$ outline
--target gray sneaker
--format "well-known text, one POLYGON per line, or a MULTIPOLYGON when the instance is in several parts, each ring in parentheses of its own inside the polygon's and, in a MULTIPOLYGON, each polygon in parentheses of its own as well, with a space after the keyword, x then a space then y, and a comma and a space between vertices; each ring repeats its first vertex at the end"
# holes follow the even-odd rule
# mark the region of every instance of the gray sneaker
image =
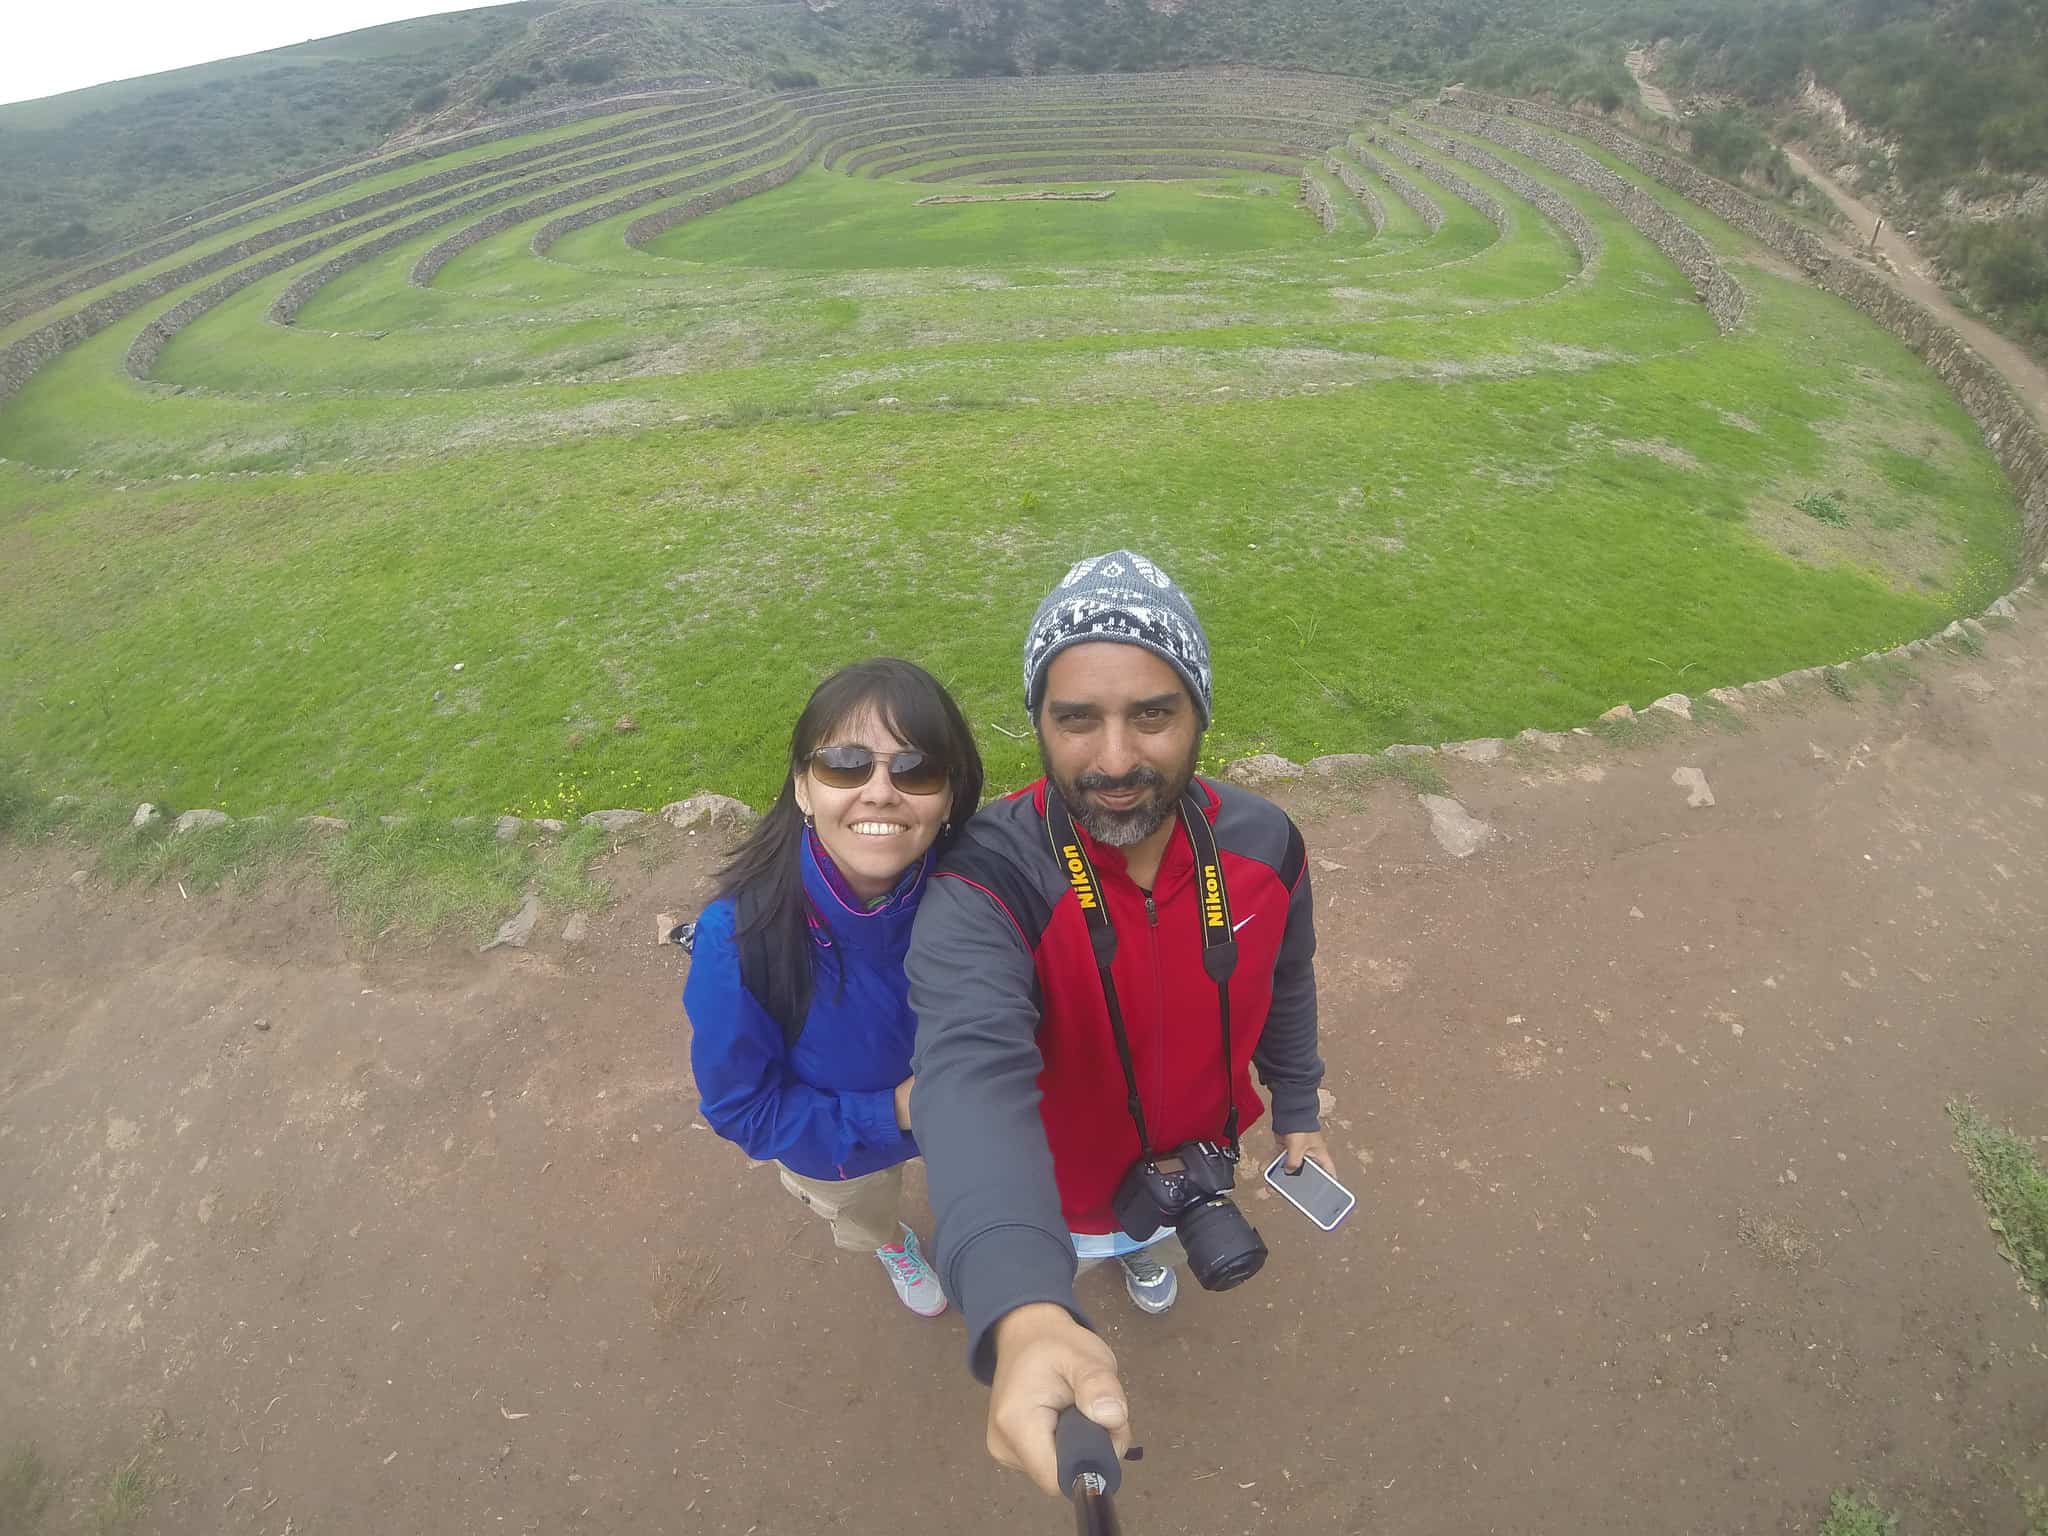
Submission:
POLYGON ((1174 1270, 1153 1260, 1145 1250, 1119 1257, 1118 1262, 1125 1274, 1126 1289, 1135 1305, 1143 1312, 1153 1315, 1163 1314, 1172 1307, 1177 1297, 1177 1276, 1174 1270))
POLYGON ((899 1298, 905 1307, 921 1317, 935 1317, 946 1311, 947 1301, 941 1283, 925 1259, 914 1231, 904 1225, 899 1243, 876 1250, 876 1255, 883 1265, 899 1298))

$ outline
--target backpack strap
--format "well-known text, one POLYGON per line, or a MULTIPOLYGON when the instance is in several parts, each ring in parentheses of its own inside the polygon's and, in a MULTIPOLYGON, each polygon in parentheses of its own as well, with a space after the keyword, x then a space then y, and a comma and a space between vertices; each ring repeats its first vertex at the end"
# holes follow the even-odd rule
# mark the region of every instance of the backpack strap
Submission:
POLYGON ((780 1026, 786 1050, 793 1047, 804 1029, 813 993, 813 967, 807 964, 795 975, 772 964, 766 934, 761 924, 762 910, 758 896, 744 888, 735 897, 735 928, 742 984, 780 1026))

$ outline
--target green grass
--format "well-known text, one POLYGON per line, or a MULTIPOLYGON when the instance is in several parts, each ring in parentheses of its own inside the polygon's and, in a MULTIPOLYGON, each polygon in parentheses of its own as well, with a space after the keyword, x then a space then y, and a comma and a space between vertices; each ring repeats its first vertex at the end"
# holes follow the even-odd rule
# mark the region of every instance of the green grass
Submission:
POLYGON ((2034 1296, 2048 1300, 2048 1176, 2032 1143, 1987 1119, 1971 1104, 1955 1101, 1946 1107, 1955 1127, 1956 1143, 1969 1169, 1974 1186, 1985 1207, 2002 1256, 2017 1269, 2034 1296))
POLYGON ((1035 202, 914 206, 924 196, 1042 190, 1036 187, 979 187, 966 183, 923 184, 850 178, 818 172, 800 194, 784 189, 747 201, 719 217, 680 226, 646 247, 651 255, 731 267, 807 271, 963 267, 1010 268, 1021 254, 1037 265, 1136 263, 1179 258, 1207 261, 1230 255, 1313 244, 1316 226, 1293 205, 1297 190, 1288 177, 1247 172, 1215 182, 1208 190, 1230 210, 1226 219, 1171 183, 1079 182, 1071 190, 1110 188, 1117 194, 1106 202, 1035 202))
POLYGON ((134 1529, 163 1483, 162 1475, 139 1454, 103 1479, 97 1496, 87 1512, 86 1527, 94 1536, 123 1536, 134 1529))
POLYGON ((461 825, 437 818, 407 817, 387 823, 370 809, 353 806, 346 831, 312 830, 290 814, 250 816, 221 827, 174 834, 167 820, 139 829, 130 828, 133 804, 106 796, 61 801, 38 794, 18 769, 0 769, 0 838, 35 846, 61 840, 80 851, 92 878, 116 885, 175 886, 191 897, 228 887, 249 892, 272 880, 315 874, 334 894, 338 911, 352 931, 367 940, 398 931, 413 936, 447 930, 482 938, 531 891, 550 915, 599 909, 610 900, 610 888, 591 874, 592 863, 623 839, 579 824, 554 837, 530 827, 517 839, 500 841, 490 820, 461 825))
MULTIPOLYGON (((1035 602, 1074 556, 1125 543, 1150 551, 1193 592, 1218 651, 1216 758, 1270 747, 1293 757, 1577 725, 1617 702, 1737 682, 1927 634, 2009 586, 2017 540, 2010 494, 1967 419, 1916 359, 1836 300, 1747 264, 1753 322, 1720 339, 1678 273, 1603 202, 1550 177, 1599 227, 1606 249, 1589 282, 1559 232, 1518 199, 1507 236, 1445 192, 1446 225, 1430 237, 1389 191, 1387 232, 1349 215, 1325 238, 1280 177, 1124 185, 1109 203, 911 206, 928 188, 813 171, 632 252, 618 215, 531 257, 532 220, 477 244, 422 290, 404 275, 441 230, 331 283, 288 330, 265 318, 285 274, 252 286, 177 337, 147 387, 123 375, 126 323, 68 352, 0 413, 0 733, 41 788, 281 816, 276 834, 247 834, 252 863, 298 812, 564 815, 718 788, 759 803, 775 788, 786 723, 821 674, 865 653, 908 654, 955 686, 1003 786, 1036 772, 1015 697, 1015 651, 1035 602), (1793 510, 1816 487, 1841 488, 1857 515, 1838 529, 1793 510)), ((162 855, 137 845, 121 855, 148 876, 162 855)))
POLYGON ((1838 1490, 1831 1496, 1828 1511, 1819 1528, 1820 1536, 1894 1536, 1898 1525, 1898 1515, 1886 1511, 1877 1503, 1846 1490, 1838 1490))
POLYGON ((37 1529, 50 1500, 51 1490, 48 1484, 48 1470, 32 1443, 16 1446, 0 1463, 0 1532, 10 1536, 24 1536, 37 1529))

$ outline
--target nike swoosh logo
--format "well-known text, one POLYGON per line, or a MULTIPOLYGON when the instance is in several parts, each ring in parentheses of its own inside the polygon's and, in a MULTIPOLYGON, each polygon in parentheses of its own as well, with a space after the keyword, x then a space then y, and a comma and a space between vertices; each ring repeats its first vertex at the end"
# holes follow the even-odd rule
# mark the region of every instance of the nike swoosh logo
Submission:
POLYGON ((1233 924, 1231 930, 1234 935, 1237 932, 1256 917, 1255 913, 1233 924))

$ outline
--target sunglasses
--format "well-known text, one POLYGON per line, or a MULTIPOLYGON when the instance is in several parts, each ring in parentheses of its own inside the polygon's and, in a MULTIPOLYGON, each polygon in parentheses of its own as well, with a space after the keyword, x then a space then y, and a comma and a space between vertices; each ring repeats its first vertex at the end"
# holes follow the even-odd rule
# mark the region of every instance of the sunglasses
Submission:
MULTIPOLYGON (((883 760, 871 749, 860 746, 840 745, 816 748, 806 758, 812 775, 822 784, 840 790, 858 789, 869 782, 877 762, 883 760)), ((946 767, 924 751, 904 750, 886 756, 891 783, 905 794, 921 796, 937 793, 947 786, 949 777, 946 767)))

